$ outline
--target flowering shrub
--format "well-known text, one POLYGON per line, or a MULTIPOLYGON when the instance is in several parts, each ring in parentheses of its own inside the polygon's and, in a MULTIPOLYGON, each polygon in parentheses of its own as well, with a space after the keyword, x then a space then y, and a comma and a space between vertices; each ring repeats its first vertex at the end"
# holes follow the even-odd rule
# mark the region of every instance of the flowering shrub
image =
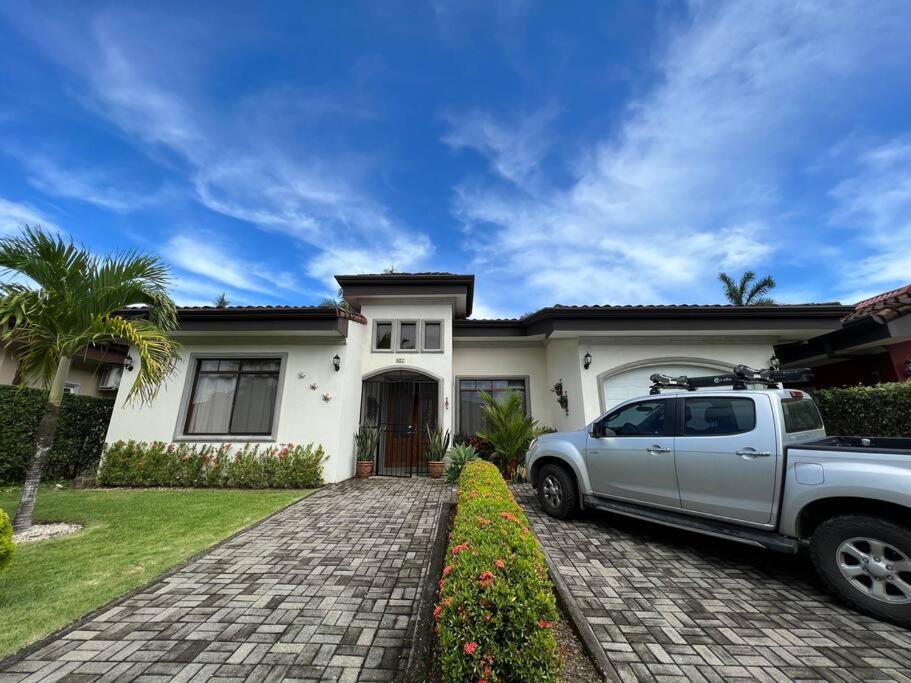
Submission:
POLYGON ((434 611, 444 681, 558 681, 561 667, 553 625, 557 617, 555 599, 543 555, 523 513, 511 494, 497 468, 489 462, 475 459, 465 465, 460 476, 457 506, 439 590, 439 601, 434 611))
POLYGON ((121 441, 106 446, 98 477, 99 484, 109 486, 170 486, 193 487, 266 488, 306 488, 323 484, 323 464, 327 456, 321 446, 305 445, 261 446, 246 444, 243 448, 232 450, 231 444, 212 445, 180 444, 168 444, 164 442, 139 442, 121 441))
POLYGON ((10 562, 14 551, 14 545, 12 541, 12 527, 8 515, 0 508, 0 570, 4 569, 10 562))

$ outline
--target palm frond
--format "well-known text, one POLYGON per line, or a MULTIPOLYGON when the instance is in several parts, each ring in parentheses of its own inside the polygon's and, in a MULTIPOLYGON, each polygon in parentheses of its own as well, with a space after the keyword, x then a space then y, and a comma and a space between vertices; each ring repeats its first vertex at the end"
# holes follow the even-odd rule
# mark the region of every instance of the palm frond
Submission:
POLYGON ((772 276, 765 276, 751 287, 746 298, 746 303, 750 305, 763 305, 758 302, 763 301, 770 303, 774 303, 771 298, 766 296, 770 291, 776 287, 776 283, 772 276))
POLYGON ((155 397, 160 386, 173 370, 178 360, 181 347, 179 343, 153 321, 138 317, 132 318, 125 318, 118 316, 99 316, 94 319, 90 332, 89 343, 98 344, 103 342, 114 341, 125 343, 134 348, 138 356, 139 366, 136 378, 127 395, 128 402, 137 398, 143 402, 149 402, 155 397))
POLYGON ((737 285, 731 277, 726 273, 722 272, 718 274, 718 279, 722 282, 725 296, 731 304, 738 305, 742 305, 741 296, 737 285))

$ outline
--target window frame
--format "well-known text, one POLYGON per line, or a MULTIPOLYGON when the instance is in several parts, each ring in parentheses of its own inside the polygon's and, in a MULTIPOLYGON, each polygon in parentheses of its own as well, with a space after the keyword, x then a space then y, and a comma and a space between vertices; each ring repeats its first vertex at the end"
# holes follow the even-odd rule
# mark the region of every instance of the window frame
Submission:
POLYGON ((390 319, 374 319, 372 326, 371 350, 375 353, 396 353, 396 337, 397 321, 390 319), (379 324, 389 324, 391 329, 390 338, 390 348, 386 349, 378 348, 377 344, 379 339, 377 329, 379 324))
POLYGON ((649 439, 673 437, 677 430, 677 423, 680 412, 678 408, 678 401, 672 397, 657 396, 653 398, 646 398, 635 400, 619 406, 605 413, 591 424, 597 425, 596 429, 599 436, 594 438, 640 438, 649 439), (659 401, 664 401, 666 414, 662 434, 653 435, 620 435, 608 436, 604 434, 605 423, 608 417, 619 411, 644 403, 653 403, 659 401))
POLYGON ((288 357, 288 352, 227 352, 191 352, 188 357, 186 375, 173 441, 205 443, 234 442, 276 442, 288 357), (262 359, 279 359, 278 380, 271 429, 268 434, 203 434, 187 433, 186 428, 189 406, 195 391, 199 360, 260 360, 262 359))
POLYGON ((456 434, 462 434, 461 415, 462 411, 461 406, 461 381, 485 381, 506 380, 523 381, 525 385, 525 402, 526 416, 533 417, 531 402, 531 384, 529 375, 513 374, 494 375, 486 374, 484 375, 471 375, 457 376, 454 378, 455 388, 455 406, 454 423, 457 429, 456 434))
POLYGON ((420 323, 420 348, 422 353, 444 353, 444 341, 445 327, 444 320, 440 319, 422 319, 420 323), (440 347, 437 349, 430 349, 426 347, 426 325, 429 324, 438 324, 440 331, 440 347))
POLYGON ((408 354, 421 352, 421 337, 422 329, 421 320, 417 318, 413 319, 407 318, 405 319, 396 319, 394 323, 394 348, 396 353, 404 353, 408 354), (415 328, 415 344, 413 349, 405 349, 401 347, 401 328, 402 324, 414 324, 415 328))
POLYGON ((696 391, 694 395, 685 396, 681 396, 677 398, 678 403, 675 436, 683 438, 722 438, 752 433, 759 427, 759 420, 756 399, 750 396, 699 396, 696 391), (753 426, 751 429, 721 434, 685 434, 685 400, 699 400, 700 398, 705 399, 740 400, 747 400, 752 404, 753 412, 753 426))

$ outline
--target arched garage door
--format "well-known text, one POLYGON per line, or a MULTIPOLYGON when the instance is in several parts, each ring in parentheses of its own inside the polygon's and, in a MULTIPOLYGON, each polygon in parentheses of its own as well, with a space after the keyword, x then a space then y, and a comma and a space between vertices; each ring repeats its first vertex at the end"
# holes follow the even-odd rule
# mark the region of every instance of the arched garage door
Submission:
POLYGON ((668 361, 636 367, 605 376, 601 381, 602 408, 606 411, 625 400, 648 394, 650 386, 649 377, 655 373, 659 373, 675 376, 683 375, 692 376, 712 375, 730 371, 731 367, 718 364, 713 366, 707 364, 703 365, 693 362, 668 361))

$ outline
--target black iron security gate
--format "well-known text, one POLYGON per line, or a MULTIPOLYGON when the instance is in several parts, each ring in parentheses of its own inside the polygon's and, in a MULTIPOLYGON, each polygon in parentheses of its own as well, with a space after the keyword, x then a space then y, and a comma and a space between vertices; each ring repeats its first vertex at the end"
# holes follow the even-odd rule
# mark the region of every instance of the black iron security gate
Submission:
POLYGON ((379 435, 374 474, 406 477, 428 474, 426 451, 428 427, 436 427, 438 415, 438 382, 424 375, 408 371, 390 371, 363 381, 361 423, 378 428, 379 435))

